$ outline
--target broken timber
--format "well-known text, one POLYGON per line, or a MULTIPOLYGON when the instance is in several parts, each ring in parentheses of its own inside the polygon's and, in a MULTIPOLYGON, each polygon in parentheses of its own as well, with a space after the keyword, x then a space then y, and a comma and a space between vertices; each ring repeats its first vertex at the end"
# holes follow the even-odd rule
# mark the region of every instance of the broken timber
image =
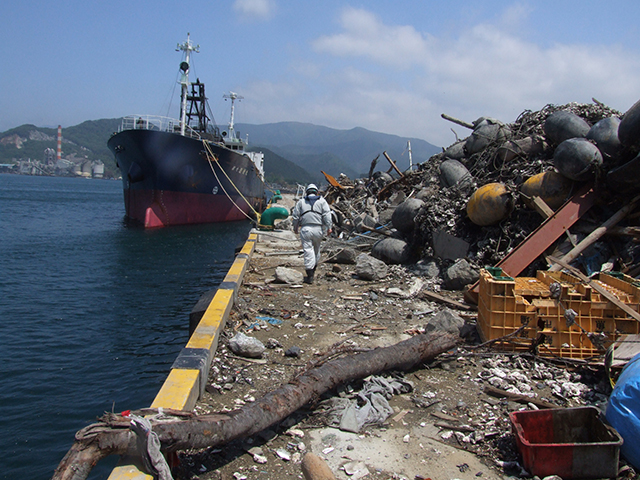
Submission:
MULTIPOLYGON (((440 333, 432 335, 418 335, 395 345, 332 360, 303 373, 285 385, 256 401, 232 412, 198 416, 187 420, 153 424, 153 430, 158 436, 161 443, 161 449, 164 453, 194 448, 205 448, 225 444, 233 440, 255 434, 283 420, 292 413, 317 398, 325 392, 345 383, 390 370, 407 370, 455 347, 461 339, 440 333)), ((129 429, 112 429, 108 423, 90 425, 76 434, 76 441, 60 463, 51 480, 84 480, 99 460, 113 454, 140 456, 136 435, 129 429)))
POLYGON ((366 231, 374 233, 382 234, 383 235, 391 238, 395 238, 395 236, 391 233, 387 231, 380 229, 367 226, 362 224, 363 225, 359 225, 359 228, 366 231))
POLYGON ((391 189, 409 180, 412 177, 409 175, 405 175, 388 183, 388 184, 378 192, 377 197, 380 201, 389 193, 391 189))
MULTIPOLYGON (((570 263, 578 257, 583 252, 600 238, 607 233, 607 231, 618 223, 629 213, 635 208, 636 204, 640 198, 640 196, 636 196, 626 205, 619 210, 611 217, 599 227, 586 237, 562 258, 562 261, 566 263, 570 263)), ((550 271, 559 271, 562 267, 557 261, 556 264, 551 266, 550 271)))
POLYGON ((562 260, 560 260, 551 256, 546 256, 548 263, 554 263, 567 270, 573 275, 580 279, 581 281, 590 286, 608 300, 635 320, 640 322, 640 313, 634 310, 615 296, 615 295, 597 283, 592 281, 580 271, 562 260))
POLYGON ((474 129, 474 125, 465 121, 456 118, 443 113, 441 116, 444 119, 450 121, 459 125, 473 130, 474 129))
POLYGON ((446 304, 452 307, 468 311, 477 309, 474 306, 468 305, 446 297, 435 292, 427 290, 423 290, 420 295, 430 300, 446 304))
MULTIPOLYGON (((538 257, 592 207, 596 199, 596 194, 592 185, 586 185, 551 216, 547 219, 510 253, 495 265, 502 268, 505 274, 512 277, 516 277, 538 257)), ((479 282, 476 283, 466 291, 464 297, 469 302, 477 304, 479 289, 479 282)))
POLYGON ((557 405, 552 404, 552 403, 530 397, 525 395, 517 394, 488 385, 484 387, 484 392, 492 396, 506 398, 512 401, 520 403, 530 403, 540 408, 557 408, 557 405))
POLYGON ((394 170, 399 174, 401 178, 405 176, 404 175, 398 168, 395 163, 389 156, 385 150, 383 153, 383 154, 385 157, 389 162, 394 170))

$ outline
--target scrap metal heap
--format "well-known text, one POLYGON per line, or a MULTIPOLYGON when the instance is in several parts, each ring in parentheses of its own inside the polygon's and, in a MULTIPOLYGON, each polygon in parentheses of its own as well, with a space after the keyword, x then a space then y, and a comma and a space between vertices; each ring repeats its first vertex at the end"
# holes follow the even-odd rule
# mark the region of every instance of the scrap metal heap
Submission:
MULTIPOLYGON (((538 207, 542 204, 547 216, 556 211, 585 185, 594 185, 596 204, 575 226, 567 237, 549 239, 549 247, 566 248, 590 233, 629 201, 640 187, 627 179, 638 172, 638 142, 635 136, 621 145, 618 135, 619 120, 628 117, 636 123, 634 110, 640 110, 637 103, 626 116, 595 100, 592 104, 547 105, 540 112, 524 111, 511 125, 484 116, 471 124, 442 115, 447 119, 472 130, 470 134, 419 165, 416 171, 399 172, 392 159, 385 154, 392 166, 388 172, 373 172, 378 159, 373 160, 369 177, 353 181, 341 175, 337 180, 327 175, 329 186, 326 195, 336 213, 338 231, 343 239, 358 235, 372 236, 376 232, 407 243, 400 255, 372 253, 389 263, 412 263, 432 256, 444 269, 463 257, 476 268, 495 265, 526 239, 544 220, 538 207), (438 252, 436 237, 443 234, 463 242, 469 247, 459 256, 438 252)), ((625 231, 615 230, 618 235, 596 243, 577 260, 588 275, 603 268, 618 270, 636 276, 640 271, 640 262, 636 241, 638 232, 632 219, 625 231)), ((547 268, 543 258, 539 258, 524 272, 534 276, 536 270, 547 268)), ((625 128, 635 132, 636 124, 625 128)))

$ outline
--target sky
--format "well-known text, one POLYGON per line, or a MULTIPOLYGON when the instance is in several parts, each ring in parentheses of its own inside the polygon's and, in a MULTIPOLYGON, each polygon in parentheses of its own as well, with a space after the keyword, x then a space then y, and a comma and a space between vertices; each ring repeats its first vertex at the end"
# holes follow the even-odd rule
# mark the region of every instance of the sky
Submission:
POLYGON ((236 106, 236 122, 256 124, 295 121, 342 129, 363 127, 369 130, 422 139, 444 148, 470 131, 441 118, 442 113, 470 122, 486 115, 510 124, 525 110, 537 111, 548 104, 591 103, 593 98, 623 113, 640 99, 640 2, 636 0, 447 0, 322 0, 217 0, 213 1, 127 0, 62 0, 58 2, 25 0, 3 4, 0 34, 0 132, 27 123, 42 127, 72 126, 88 120, 144 114, 178 117, 179 101, 178 68, 183 56, 175 47, 189 36, 201 49, 192 55, 191 78, 202 80, 217 124, 228 122, 229 104, 222 96, 232 90, 245 98, 236 106))

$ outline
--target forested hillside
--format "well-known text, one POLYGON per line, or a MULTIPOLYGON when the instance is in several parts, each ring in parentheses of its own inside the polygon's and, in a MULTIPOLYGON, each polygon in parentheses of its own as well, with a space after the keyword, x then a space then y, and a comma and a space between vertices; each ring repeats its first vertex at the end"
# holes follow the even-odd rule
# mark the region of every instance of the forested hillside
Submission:
MULTIPOLYGON (((296 122, 282 122, 273 124, 257 125, 244 124, 236 126, 241 135, 249 134, 252 150, 262 150, 265 154, 265 175, 268 182, 303 183, 323 181, 322 170, 336 177, 343 173, 353 178, 366 174, 374 158, 380 157, 377 169, 387 170, 389 166, 381 155, 385 150, 402 170, 407 169, 409 165, 407 142, 411 141, 414 164, 424 161, 441 149, 420 139, 411 139, 371 131, 361 128, 342 130, 296 122)), ((120 175, 112 154, 107 147, 107 140, 120 127, 121 119, 86 120, 80 124, 62 129, 62 150, 65 157, 85 158, 92 161, 101 160, 105 165, 105 177, 116 177, 120 175)), ((28 159, 43 160, 46 148, 57 148, 57 129, 30 125, 22 125, 0 134, 0 162, 5 164, 28 159)))

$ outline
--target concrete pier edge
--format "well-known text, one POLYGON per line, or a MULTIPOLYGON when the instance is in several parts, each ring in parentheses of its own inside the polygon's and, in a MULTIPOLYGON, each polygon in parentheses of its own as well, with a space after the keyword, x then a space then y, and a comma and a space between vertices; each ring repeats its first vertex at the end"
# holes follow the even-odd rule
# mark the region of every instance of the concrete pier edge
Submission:
MULTIPOLYGON (((180 410, 191 411, 205 388, 209 369, 216 352, 220 333, 225 325, 235 301, 249 262, 255 250, 258 233, 252 229, 241 251, 237 254, 235 259, 187 344, 180 353, 174 362, 166 380, 152 403, 151 408, 168 408, 180 410)), ((153 480, 152 476, 143 472, 137 459, 123 457, 119 465, 115 467, 107 480, 153 480)))

